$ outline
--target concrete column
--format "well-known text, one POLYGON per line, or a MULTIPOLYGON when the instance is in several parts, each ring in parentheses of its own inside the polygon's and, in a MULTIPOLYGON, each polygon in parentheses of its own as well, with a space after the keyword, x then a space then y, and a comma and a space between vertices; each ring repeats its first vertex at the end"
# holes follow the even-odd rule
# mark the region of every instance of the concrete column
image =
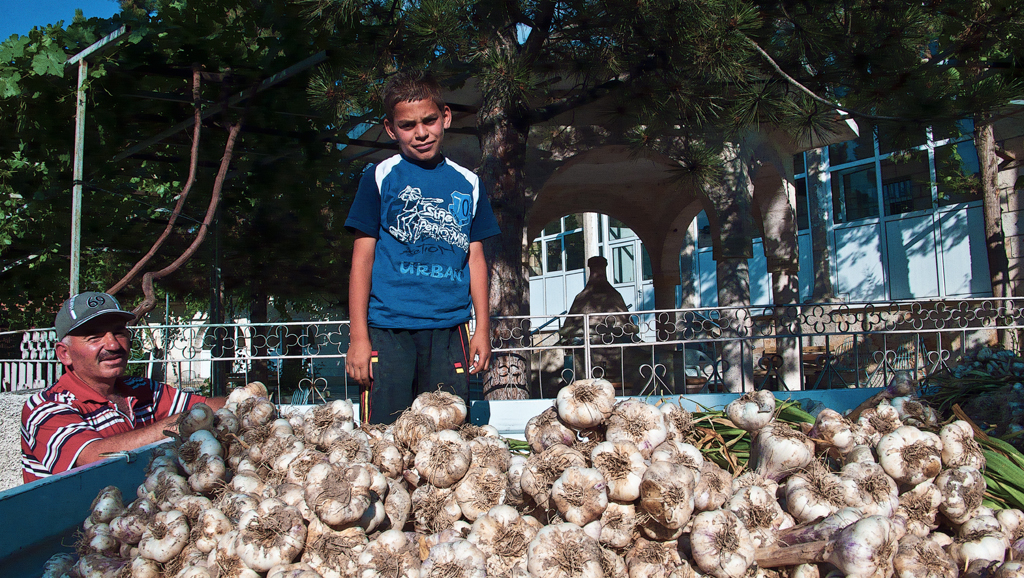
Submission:
MULTIPOLYGON (((750 179, 750 162, 739 145, 727 144, 723 151, 723 179, 705 191, 714 206, 719 224, 715 253, 719 307, 749 306, 750 300, 748 261, 752 256, 752 236, 758 232, 753 217, 753 186, 750 179)), ((753 362, 747 342, 736 340, 722 342, 722 359, 725 365, 724 384, 729 392, 753 389, 753 362)), ((726 325, 723 329, 723 337, 745 337, 750 335, 750 318, 743 309, 743 314, 722 320, 726 325)))
MULTIPOLYGON (((585 259, 600 255, 600 213, 587 212, 583 214, 583 225, 584 243, 585 259)), ((588 280, 590 274, 588 269, 586 273, 588 280)))
POLYGON ((681 302, 680 307, 684 309, 698 307, 700 303, 699 292, 699 285, 696 278, 697 262, 696 242, 698 233, 697 228, 697 220, 695 217, 690 223, 686 231, 685 239, 680 254, 680 277, 679 281, 681 294, 681 302))
MULTIPOLYGON (((749 305, 749 274, 747 258, 720 258, 716 264, 719 306, 740 306, 749 305)), ((723 379, 726 390, 731 392, 750 391, 754 389, 752 356, 748 341, 740 340, 723 341, 721 358, 724 366, 723 379)), ((723 325, 723 337, 744 337, 750 335, 750 319, 745 310, 739 310, 743 312, 739 316, 724 312, 721 321, 723 325)))
MULTIPOLYGON (((779 372, 780 383, 778 388, 789 390, 798 390, 803 388, 800 379, 800 369, 801 363, 799 337, 783 337, 776 339, 777 353, 782 356, 782 366, 779 372)), ((798 302, 799 296, 799 283, 797 271, 793 270, 780 269, 772 272, 773 296, 775 304, 794 304, 798 302)), ((793 315, 792 307, 777 307, 776 312, 776 325, 778 334, 796 335, 799 331, 798 315, 793 315)))
POLYGON ((807 188, 810 205, 809 215, 814 269, 814 285, 812 295, 812 302, 830 302, 834 297, 831 274, 833 263, 829 231, 832 223, 833 213, 831 191, 828 185, 828 175, 824 167, 824 156, 828 149, 811 149, 806 152, 807 176, 807 188))

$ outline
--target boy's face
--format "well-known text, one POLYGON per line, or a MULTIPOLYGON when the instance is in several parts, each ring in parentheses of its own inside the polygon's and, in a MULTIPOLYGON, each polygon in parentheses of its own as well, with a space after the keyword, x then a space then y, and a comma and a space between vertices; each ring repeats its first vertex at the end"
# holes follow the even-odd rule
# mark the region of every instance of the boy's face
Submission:
POLYGON ((429 98, 410 102, 401 102, 396 105, 391 119, 385 119, 384 125, 388 135, 398 141, 401 153, 412 160, 421 161, 433 161, 440 155, 441 145, 445 129, 449 128, 452 116, 449 108, 445 106, 443 110, 439 110, 436 104, 429 98))

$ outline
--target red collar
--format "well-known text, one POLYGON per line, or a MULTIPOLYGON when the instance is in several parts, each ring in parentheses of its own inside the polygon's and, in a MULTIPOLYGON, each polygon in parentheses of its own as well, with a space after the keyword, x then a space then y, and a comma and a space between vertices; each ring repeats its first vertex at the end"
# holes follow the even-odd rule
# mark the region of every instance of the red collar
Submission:
MULTIPOLYGON (((70 371, 64 373, 55 385, 74 395, 77 400, 81 402, 91 402, 105 405, 110 403, 108 399, 104 397, 75 375, 70 371)), ((118 390, 124 390, 122 379, 118 378, 116 385, 118 390)))

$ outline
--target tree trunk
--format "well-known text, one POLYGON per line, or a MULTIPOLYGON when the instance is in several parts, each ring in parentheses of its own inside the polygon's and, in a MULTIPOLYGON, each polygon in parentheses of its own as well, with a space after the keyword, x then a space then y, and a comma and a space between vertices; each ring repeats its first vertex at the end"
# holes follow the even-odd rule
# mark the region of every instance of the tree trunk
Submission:
MULTIPOLYGON (((525 163, 529 126, 523 115, 516 115, 507 106, 486 98, 477 115, 482 154, 480 173, 502 234, 485 242, 485 252, 490 268, 490 312, 492 316, 524 316, 529 314, 529 282, 524 264, 524 241, 527 204, 525 190, 525 163)), ((505 353, 495 355, 491 368, 484 378, 484 397, 489 400, 529 398, 530 364, 528 357, 505 353)), ((526 347, 530 342, 529 321, 496 320, 492 325, 492 348, 526 347)))
MULTIPOLYGON (((997 299, 1010 297, 1008 273, 1008 259, 1004 242, 1000 193, 998 185, 998 158, 995 153, 994 129, 989 114, 976 114, 974 120, 974 141, 979 161, 979 169, 982 188, 984 221, 987 255, 993 295, 997 299)), ((1009 332, 998 331, 998 340, 1008 349, 1012 348, 1009 332)))

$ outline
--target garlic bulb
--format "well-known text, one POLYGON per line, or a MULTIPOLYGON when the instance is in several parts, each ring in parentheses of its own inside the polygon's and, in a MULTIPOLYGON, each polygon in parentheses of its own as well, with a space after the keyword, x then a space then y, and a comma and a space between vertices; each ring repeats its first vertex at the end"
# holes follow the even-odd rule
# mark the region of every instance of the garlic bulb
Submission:
POLYGON ((461 509, 455 495, 455 490, 448 488, 438 488, 428 484, 416 488, 412 494, 412 507, 411 512, 417 532, 431 534, 439 532, 452 526, 462 515, 461 509))
POLYGON ((426 416, 433 421, 438 431, 457 428, 465 422, 468 412, 465 400, 449 391, 438 391, 419 394, 413 401, 410 408, 412 412, 416 412, 426 416))
POLYGON ((263 500, 256 509, 243 514, 239 522, 238 533, 235 539, 235 550, 238 556, 248 567, 260 572, 264 572, 275 566, 290 563, 300 554, 304 547, 307 533, 307 528, 298 510, 275 498, 263 500))
POLYGON ((398 530, 389 530, 379 534, 374 540, 368 543, 359 555, 358 560, 360 571, 360 578, 390 577, 397 578, 418 578, 420 574, 420 562, 418 546, 415 542, 411 542, 404 533, 398 530))
POLYGON ((578 429, 591 429, 603 423, 606 418, 610 415, 615 404, 615 388, 610 382, 604 379, 597 378, 575 381, 560 389, 556 395, 555 406, 559 417, 565 424, 578 429))
POLYGON ((306 503, 322 521, 330 525, 337 526, 352 523, 359 519, 371 505, 370 487, 371 479, 368 472, 347 469, 325 462, 312 466, 306 477, 305 498, 306 503), (355 474, 354 478, 346 474, 355 474))
POLYGON ((690 576, 694 572, 687 561, 681 557, 676 542, 657 542, 648 540, 641 537, 637 539, 633 546, 625 555, 625 562, 631 576, 641 576, 655 578, 667 578, 671 576, 690 576))
POLYGON ((475 545, 464 539, 459 539, 453 541, 440 543, 430 548, 427 557, 423 560, 420 575, 425 576, 440 576, 456 578, 487 578, 486 559, 483 553, 475 545))
POLYGON ((306 547, 303 551, 301 561, 307 563, 316 570, 325 578, 339 578, 358 575, 358 558, 369 542, 362 528, 353 527, 338 531, 333 529, 314 517, 309 523, 306 541, 306 547))
POLYGON ((938 416, 934 409, 928 406, 923 402, 912 395, 894 397, 890 402, 892 407, 896 409, 902 422, 906 425, 932 428, 936 427, 938 420, 938 416))
POLYGON ((868 516, 842 530, 833 542, 831 551, 826 554, 826 561, 832 563, 849 578, 889 578, 893 571, 892 561, 898 548, 898 540, 895 527, 890 519, 882 516, 868 516))
POLYGON ((942 494, 939 490, 930 480, 917 485, 899 496, 899 504, 896 514, 906 519, 908 533, 921 537, 927 536, 930 532, 938 527, 937 517, 942 499, 942 494))
POLYGON ((570 523, 547 525, 540 530, 528 546, 527 556, 528 562, 527 568, 532 578, 563 578, 569 576, 577 578, 603 578, 603 573, 599 544, 579 527, 570 523))
POLYGON ((769 494, 760 486, 748 486, 737 491, 725 504, 724 509, 735 514, 748 532, 751 540, 755 548, 762 548, 770 546, 774 543, 779 530, 784 529, 793 525, 792 520, 786 513, 773 495, 769 494))
POLYGON ((957 565, 941 546, 933 541, 908 534, 899 541, 899 546, 893 560, 896 578, 957 578, 958 574, 957 565))
POLYGON ((456 432, 449 430, 443 430, 425 436, 420 442, 416 449, 415 466, 418 473, 430 483, 440 488, 446 488, 451 487, 461 479, 469 469, 472 461, 472 454, 468 443, 456 432))
POLYGON ((395 422, 393 430, 396 443, 409 450, 415 452, 420 441, 428 435, 438 431, 435 421, 423 414, 408 410, 399 415, 395 422))
POLYGON ((877 515, 891 516, 899 506, 899 491, 896 483, 884 470, 878 463, 870 462, 854 462, 846 464, 840 472, 840 478, 853 484, 854 491, 847 495, 847 504, 858 508, 866 515, 877 515))
POLYGON ((650 458, 650 462, 664 461, 668 461, 688 467, 693 474, 695 483, 699 483, 703 467, 705 460, 700 450, 691 444, 670 439, 657 446, 652 452, 650 458))
POLYGON ((90 507, 90 518, 93 523, 107 523, 124 513, 125 509, 120 489, 115 486, 107 486, 101 490, 93 501, 90 507))
POLYGON ((892 432, 904 425, 900 419, 898 411, 889 404, 888 400, 885 400, 875 407, 866 409, 857 421, 860 426, 872 445, 876 445, 881 436, 892 432))
POLYGON ((729 418, 736 427, 751 432, 757 432, 766 426, 772 421, 776 407, 776 398, 770 390, 759 390, 744 394, 727 405, 725 411, 729 418))
POLYGON ((680 405, 669 401, 660 405, 659 408, 663 415, 668 431, 668 439, 672 439, 681 442, 689 442, 695 431, 695 427, 692 414, 680 405))
POLYGON ((949 552, 958 565, 963 566, 972 561, 981 560, 1000 563, 1004 561, 1007 549, 1010 543, 997 519, 991 516, 975 516, 962 524, 954 541, 949 547, 949 552))
POLYGON ((825 408, 819 412, 815 419, 815 423, 808 435, 813 439, 821 443, 832 457, 841 458, 851 452, 857 445, 866 441, 866 437, 859 431, 860 427, 855 425, 835 410, 825 408))
POLYGON ((586 458, 578 451, 557 443, 539 454, 531 454, 527 459, 526 466, 521 476, 520 480, 523 491, 534 499, 537 504, 542 507, 548 507, 551 487, 555 480, 569 467, 587 467, 586 458))
POLYGON ((700 478, 694 488, 694 506, 697 511, 710 511, 720 508, 730 498, 732 491, 732 480, 729 474, 715 463, 706 459, 702 465, 700 478))
POLYGON ((188 542, 190 531, 185 515, 176 509, 155 514, 153 521, 144 533, 139 543, 139 555, 164 564, 179 554, 188 542))
POLYGON ((789 476, 785 484, 785 491, 787 510, 799 522, 809 522, 826 517, 845 507, 858 497, 855 482, 831 473, 819 462, 812 462, 808 468, 796 472, 789 476))
POLYGON ((882 437, 876 447, 879 463, 894 480, 902 486, 913 486, 935 478, 942 469, 941 454, 942 443, 938 435, 910 426, 902 426, 882 437))
POLYGON ((664 417, 657 407, 640 400, 631 398, 617 403, 607 421, 606 437, 607 441, 629 441, 635 444, 644 458, 649 458, 654 448, 666 440, 668 432, 664 417))
POLYGON ((574 466, 568 468, 553 482, 550 493, 552 501, 565 520, 578 526, 584 526, 595 520, 599 519, 608 505, 607 483, 600 471, 594 468, 583 468, 574 466))
POLYGON ((1024 535, 1024 512, 1018 509, 1008 509, 1000 510, 995 513, 995 516, 1002 526, 1003 530, 1006 535, 1012 542, 1021 539, 1024 535))
POLYGON ((690 541, 693 559, 702 572, 718 578, 742 578, 755 560, 755 546, 747 530, 734 513, 725 509, 699 513, 693 520, 690 541))
POLYGON ((637 523, 636 509, 633 503, 610 502, 600 518, 601 530, 599 541, 602 545, 618 549, 624 548, 632 543, 634 531, 637 523))
POLYGON ((688 467, 670 462, 653 462, 645 472, 640 487, 640 498, 639 507, 656 521, 670 529, 680 529, 688 522, 694 509, 693 489, 695 485, 692 472, 688 467))
POLYGON ((942 427, 939 433, 942 446, 941 459, 944 467, 951 468, 966 466, 979 470, 985 468, 985 459, 980 447, 975 439, 973 430, 968 422, 961 420, 957 420, 942 427))
POLYGON ((478 437, 469 441, 469 445, 471 452, 473 466, 490 466, 495 468, 502 472, 506 472, 509 470, 510 462, 512 456, 507 444, 499 438, 485 436, 478 437))
POLYGON ((591 453, 591 461, 596 469, 602 474, 607 483, 608 499, 624 502, 630 502, 637 499, 640 495, 640 484, 647 466, 640 452, 632 442, 627 441, 615 442, 606 441, 595 445, 591 453))
POLYGON ((944 498, 939 506, 940 512, 955 525, 962 524, 974 515, 982 503, 986 489, 986 482, 981 472, 970 466, 961 466, 954 468, 946 469, 940 472, 933 482, 944 498))
POLYGON ((475 521, 478 517, 492 508, 503 503, 508 483, 507 475, 495 467, 487 466, 474 466, 468 472, 455 486, 455 497, 459 504, 463 516, 470 522, 475 521))
POLYGON ((466 539, 477 547, 486 556, 488 576, 497 576, 506 575, 513 576, 526 574, 526 555, 528 546, 539 530, 533 526, 511 506, 498 505, 476 519, 466 539))
POLYGON ((524 430, 525 437, 530 446, 531 453, 538 454, 554 445, 563 445, 571 447, 576 441, 576 434, 560 421, 556 408, 551 407, 528 420, 524 430))
POLYGON ((791 473, 807 466, 814 457, 814 443, 804 434, 795 430, 787 424, 775 421, 759 431, 752 441, 751 450, 751 459, 756 465, 755 471, 764 477, 778 482, 791 473))

